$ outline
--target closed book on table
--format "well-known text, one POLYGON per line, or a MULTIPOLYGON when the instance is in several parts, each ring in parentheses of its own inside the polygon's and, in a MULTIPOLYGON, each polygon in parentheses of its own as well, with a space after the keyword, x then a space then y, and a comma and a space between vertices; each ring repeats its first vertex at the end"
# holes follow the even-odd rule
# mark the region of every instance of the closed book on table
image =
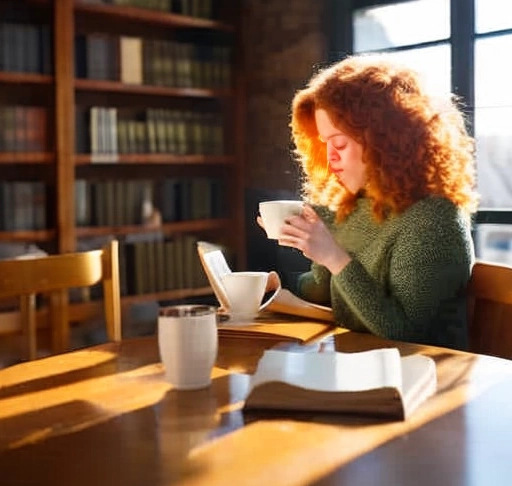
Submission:
POLYGON ((383 348, 355 353, 344 353, 332 351, 320 352, 302 352, 279 350, 266 350, 259 362, 256 370, 250 379, 249 389, 244 405, 246 409, 266 409, 342 413, 383 417, 401 420, 408 418, 422 403, 435 393, 437 384, 436 366, 432 358, 421 355, 401 357, 397 348, 383 348))

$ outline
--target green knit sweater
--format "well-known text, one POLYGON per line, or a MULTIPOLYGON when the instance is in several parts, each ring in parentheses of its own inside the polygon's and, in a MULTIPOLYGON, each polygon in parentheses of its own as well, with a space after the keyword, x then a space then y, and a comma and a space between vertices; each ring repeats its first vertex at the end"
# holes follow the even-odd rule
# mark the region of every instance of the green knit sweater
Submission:
POLYGON ((464 349, 467 345, 466 302, 463 292, 469 278, 474 255, 469 222, 452 202, 439 197, 430 197, 416 203, 403 213, 378 224, 372 217, 370 201, 361 197, 354 211, 340 224, 335 224, 333 212, 318 211, 337 239, 353 259, 338 275, 333 275, 324 267, 313 263, 310 271, 299 276, 298 289, 299 296, 314 302, 332 305, 337 324, 355 331, 368 332, 385 338, 464 349))

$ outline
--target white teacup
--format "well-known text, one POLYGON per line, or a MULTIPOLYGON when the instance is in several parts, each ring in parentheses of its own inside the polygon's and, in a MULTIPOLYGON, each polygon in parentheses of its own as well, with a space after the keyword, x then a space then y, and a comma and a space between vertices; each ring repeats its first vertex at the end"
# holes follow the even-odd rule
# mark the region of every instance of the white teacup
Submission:
POLYGON ((225 274, 222 278, 222 283, 228 300, 229 306, 230 321, 233 325, 237 323, 242 324, 254 319, 258 313, 264 296, 268 277, 268 272, 241 271, 243 272, 232 272, 225 274))
POLYGON ((158 341, 160 357, 165 369, 165 377, 177 390, 192 390, 208 387, 211 383, 211 374, 217 355, 218 345, 217 316, 215 307, 204 305, 175 305, 161 308, 158 319, 158 341))
POLYGON ((285 219, 293 215, 297 215, 301 213, 303 208, 303 202, 296 200, 275 200, 271 201, 264 201, 259 203, 259 210, 268 239, 279 239, 281 232, 281 228, 285 222, 285 219))

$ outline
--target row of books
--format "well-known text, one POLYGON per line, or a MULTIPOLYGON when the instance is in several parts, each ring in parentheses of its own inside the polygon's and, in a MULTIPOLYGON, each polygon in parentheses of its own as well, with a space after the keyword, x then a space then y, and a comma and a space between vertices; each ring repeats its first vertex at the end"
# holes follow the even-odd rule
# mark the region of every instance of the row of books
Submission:
POLYGON ((44 151, 47 146, 47 112, 45 108, 34 106, 22 106, 4 105, 0 107, 0 151, 5 152, 33 152, 44 151))
POLYGON ((39 181, 0 181, 0 193, 1 209, 0 216, 0 231, 10 231, 37 230, 46 228, 46 187, 44 183, 39 181))
POLYGON ((222 188, 222 180, 217 178, 197 177, 185 177, 181 178, 166 178, 160 181, 148 180, 120 180, 92 181, 81 179, 75 180, 75 217, 77 226, 118 226, 143 224, 145 220, 145 204, 159 211, 163 223, 201 219, 220 218, 225 215, 225 206, 222 188))
POLYGON ((52 52, 51 37, 49 25, 45 24, 40 25, 28 23, 4 22, 0 22, 0 71, 50 74, 52 71, 52 52))
POLYGON ((154 153, 220 155, 224 154, 224 123, 221 113, 160 109, 150 109, 135 111, 106 107, 94 106, 86 109, 77 107, 76 112, 76 153, 91 153, 93 162, 117 162, 118 154, 141 153, 154 153))
POLYGON ((124 242, 120 246, 120 279, 122 295, 139 295, 169 290, 201 288, 209 285, 197 253, 197 237, 193 235, 180 235, 167 240, 163 236, 150 239, 124 242))
POLYGON ((109 4, 135 7, 144 9, 155 10, 180 14, 194 17, 212 19, 214 14, 212 0, 80 0, 83 4, 109 4))
POLYGON ((140 37, 120 36, 96 33, 91 33, 84 35, 77 35, 75 42, 75 75, 80 78, 120 81, 131 84, 155 85, 182 88, 229 88, 231 84, 231 47, 224 45, 217 45, 206 39, 197 38, 196 42, 168 40, 144 39, 140 37))
MULTIPOLYGON (((222 180, 217 178, 197 177, 167 178, 160 181, 145 180, 107 181, 90 181, 82 179, 75 180, 75 216, 77 226, 112 226, 144 224, 144 204, 149 202, 150 206, 159 211, 163 222, 172 222, 225 217, 225 204, 222 188, 222 180)), ((47 217, 46 213, 47 191, 46 185, 40 181, 0 181, 0 231, 40 230, 47 227, 47 217)))

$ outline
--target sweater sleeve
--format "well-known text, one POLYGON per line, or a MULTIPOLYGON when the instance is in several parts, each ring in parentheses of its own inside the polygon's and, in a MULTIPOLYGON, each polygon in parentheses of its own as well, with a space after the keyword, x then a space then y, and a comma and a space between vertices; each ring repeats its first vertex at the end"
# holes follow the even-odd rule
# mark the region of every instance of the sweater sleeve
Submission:
POLYGON ((297 290, 299 296, 311 302, 323 305, 331 305, 330 287, 331 275, 329 271, 324 267, 314 263, 311 266, 311 270, 299 276, 297 290))
MULTIPOLYGON (((313 262, 311 266, 311 270, 299 276, 297 284, 297 293, 304 299, 314 303, 330 306, 331 302, 330 288, 331 274, 327 268, 313 262)), ((322 220, 329 226, 334 223, 334 214, 326 208, 321 206, 314 206, 315 210, 322 220)))
POLYGON ((354 259, 338 274, 332 277, 331 290, 332 305, 337 320, 340 324, 355 330, 365 330, 387 338, 408 341, 424 342, 429 340, 432 333, 431 326, 444 303, 456 300, 469 278, 472 255, 467 226, 453 212, 446 214, 439 214, 417 219, 410 218, 397 233, 394 241, 389 247, 383 265, 385 276, 382 280, 372 277, 358 260, 354 259))

